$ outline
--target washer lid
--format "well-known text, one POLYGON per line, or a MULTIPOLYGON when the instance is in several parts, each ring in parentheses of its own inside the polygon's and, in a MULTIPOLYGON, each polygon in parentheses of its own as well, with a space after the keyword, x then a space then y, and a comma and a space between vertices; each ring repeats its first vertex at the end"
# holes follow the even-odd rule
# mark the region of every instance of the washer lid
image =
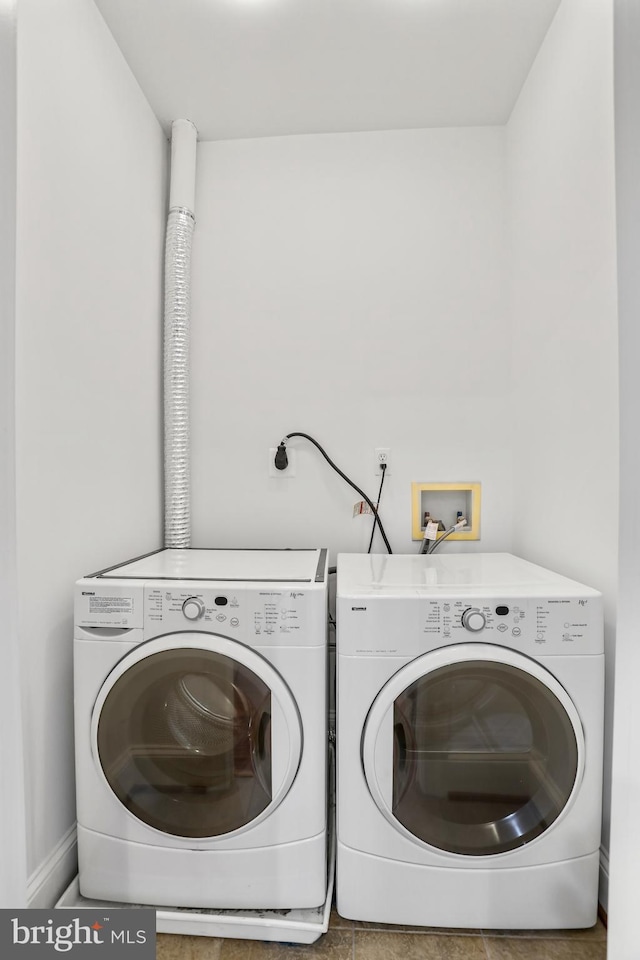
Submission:
POLYGON ((275 550, 175 549, 164 549, 90 575, 102 578, 126 578, 150 580, 198 580, 260 582, 286 582, 305 583, 324 582, 326 571, 327 549, 275 550))

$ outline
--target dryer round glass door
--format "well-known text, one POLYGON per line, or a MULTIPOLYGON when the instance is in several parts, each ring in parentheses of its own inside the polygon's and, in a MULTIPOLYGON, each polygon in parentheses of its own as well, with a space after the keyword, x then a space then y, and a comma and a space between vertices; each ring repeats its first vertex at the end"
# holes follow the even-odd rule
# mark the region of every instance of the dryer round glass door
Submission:
POLYGON ((126 809, 143 822, 165 834, 195 838, 218 837, 247 827, 266 817, 285 796, 298 770, 302 747, 300 716, 290 691, 278 673, 260 655, 226 638, 200 634, 184 634, 147 642, 122 659, 104 683, 93 711, 92 738, 95 757, 111 789, 126 809))
POLYGON ((489 856, 513 850, 542 835, 568 809, 582 776, 584 761, 584 736, 578 713, 563 687, 538 663, 509 650, 478 643, 436 650, 408 664, 391 678, 374 702, 367 718, 362 743, 363 762, 369 790, 383 813, 402 832, 429 845, 451 853, 472 856, 489 856))

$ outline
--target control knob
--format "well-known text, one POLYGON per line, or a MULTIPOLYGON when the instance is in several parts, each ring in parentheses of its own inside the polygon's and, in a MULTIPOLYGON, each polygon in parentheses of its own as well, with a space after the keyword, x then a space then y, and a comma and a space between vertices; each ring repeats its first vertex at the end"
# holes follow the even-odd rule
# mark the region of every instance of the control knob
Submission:
POLYGON ((464 628, 471 632, 479 632, 486 626, 486 617, 478 608, 469 608, 462 613, 462 624, 464 628))
POLYGON ((204 615, 205 609, 204 603, 201 599, 194 597, 190 597, 182 604, 182 611, 184 615, 188 620, 195 621, 199 619, 204 615))

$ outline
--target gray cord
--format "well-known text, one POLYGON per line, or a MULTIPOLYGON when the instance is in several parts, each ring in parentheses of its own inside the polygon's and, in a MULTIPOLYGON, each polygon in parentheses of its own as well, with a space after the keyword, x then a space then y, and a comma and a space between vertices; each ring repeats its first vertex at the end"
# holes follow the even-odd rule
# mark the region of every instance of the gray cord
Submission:
POLYGON ((436 540, 432 542, 431 546, 427 549, 426 553, 429 554, 433 553, 438 546, 446 539, 452 534, 461 528, 457 525, 455 525, 450 528, 444 533, 436 540))

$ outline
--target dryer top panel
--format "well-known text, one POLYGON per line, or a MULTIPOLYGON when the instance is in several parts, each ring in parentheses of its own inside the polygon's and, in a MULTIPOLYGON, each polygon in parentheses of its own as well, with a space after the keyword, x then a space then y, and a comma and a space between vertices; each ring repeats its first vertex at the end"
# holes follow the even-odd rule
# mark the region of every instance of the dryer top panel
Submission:
POLYGON ((536 596, 595 597, 600 595, 598 591, 508 553, 460 554, 440 555, 389 555, 339 554, 337 558, 337 594, 344 597, 359 596, 459 596, 471 597, 536 596))
POLYGON ((90 575, 89 577, 149 580, 214 581, 272 583, 324 583, 327 575, 327 549, 295 549, 271 550, 189 549, 164 549, 90 575))

